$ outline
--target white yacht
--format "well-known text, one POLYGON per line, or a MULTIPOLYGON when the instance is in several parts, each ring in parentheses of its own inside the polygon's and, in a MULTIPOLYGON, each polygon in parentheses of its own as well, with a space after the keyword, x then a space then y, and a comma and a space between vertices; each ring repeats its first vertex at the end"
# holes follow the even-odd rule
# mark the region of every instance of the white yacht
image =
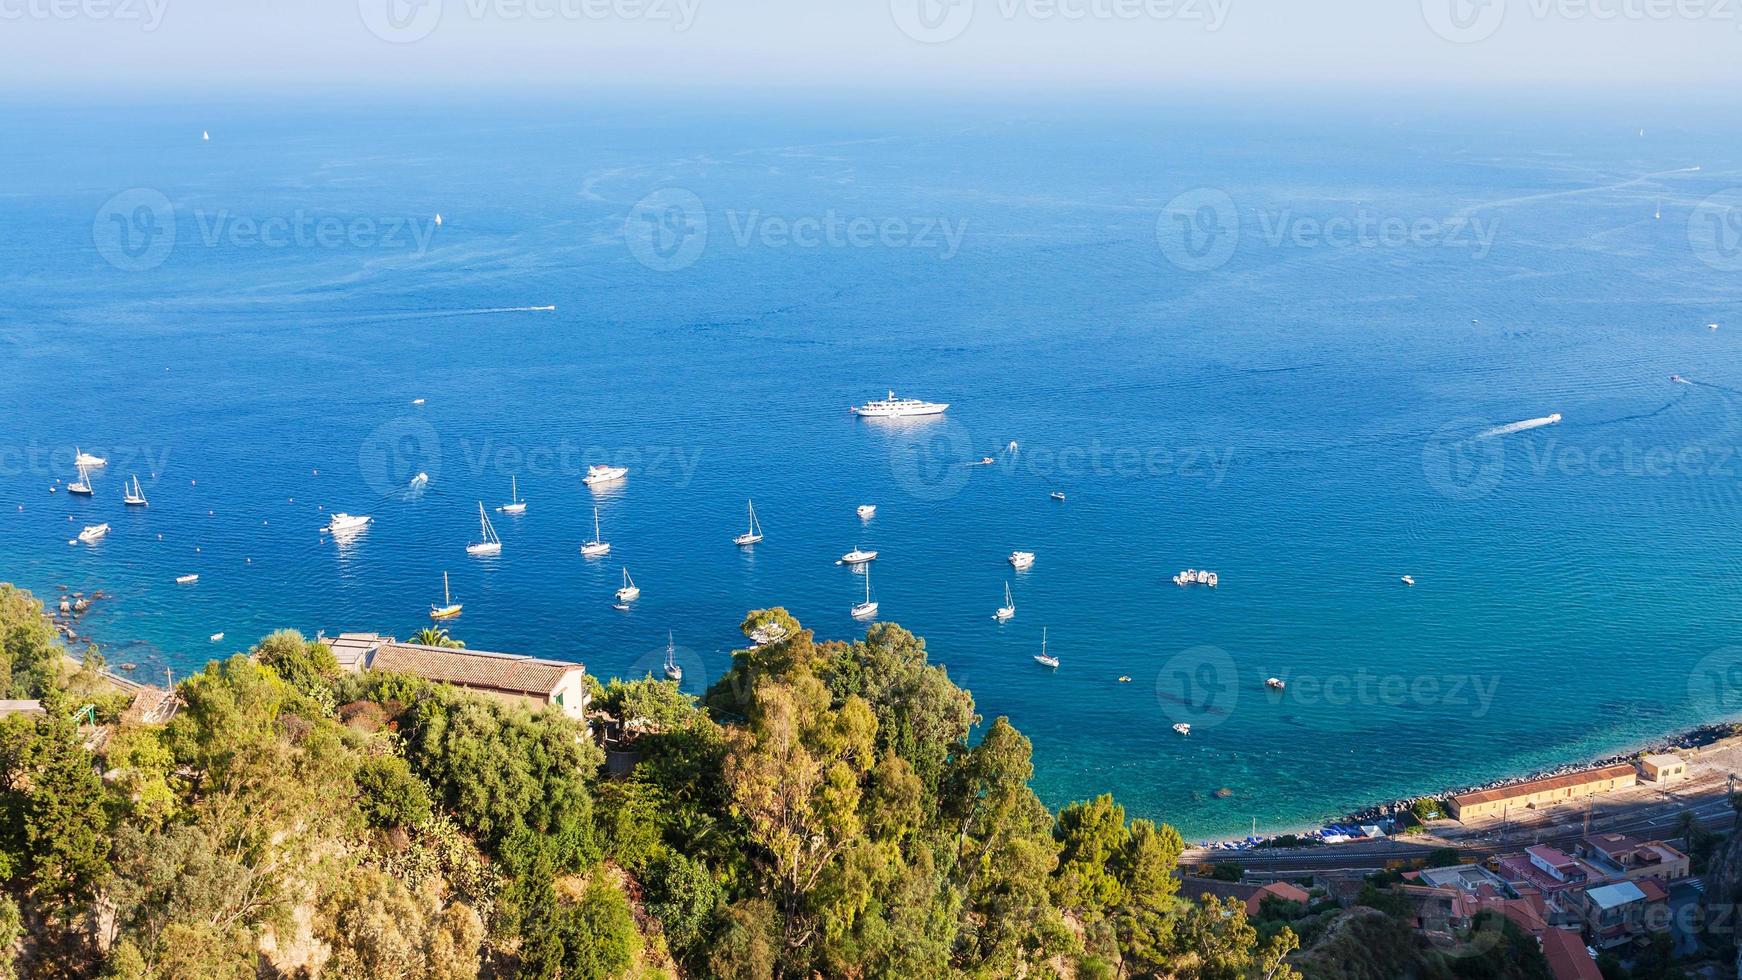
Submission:
POLYGON ((175 578, 176 584, 192 584, 198 581, 200 575, 196 574, 185 574, 175 578))
POLYGON ((87 526, 78 534, 78 540, 87 543, 92 543, 106 536, 110 530, 110 525, 106 523, 87 526))
POLYGON ((623 585, 616 591, 615 596, 619 603, 626 604, 633 601, 639 597, 641 591, 634 583, 625 566, 622 571, 623 585))
POLYGON ((875 559, 879 553, 874 550, 864 550, 857 547, 851 551, 847 552, 836 564, 857 565, 866 563, 875 559))
POLYGON ((1016 570, 1025 570, 1031 567, 1035 559, 1035 553, 1024 551, 1013 551, 1007 559, 1013 566, 1016 570))
POLYGON ((586 485, 596 486, 613 482, 623 479, 627 473, 627 469, 623 467, 615 467, 607 465, 591 465, 583 481, 586 485))
POLYGON ((1171 726, 1173 730, 1182 735, 1190 735, 1192 726, 1188 723, 1181 722, 1171 726))
POLYGON ((891 389, 885 399, 867 401, 864 405, 852 406, 851 410, 854 414, 864 417, 876 417, 885 418, 927 416, 941 414, 949 407, 948 403, 933 403, 915 399, 899 399, 891 389))
POLYGON ((608 554, 611 548, 610 544, 602 539, 600 529, 598 508, 595 506, 595 535, 593 539, 583 543, 580 550, 583 555, 589 557, 598 557, 608 554))
POLYGON ((1051 499, 1062 502, 1066 500, 1066 494, 1061 491, 1053 491, 1050 495, 1051 499))
POLYGON ((863 519, 869 519, 873 517, 877 509, 876 505, 867 504, 856 507, 856 512, 859 517, 863 519))
POLYGON ((753 502, 747 500, 748 516, 749 523, 747 531, 743 534, 736 536, 733 540, 734 544, 740 546, 748 546, 756 544, 763 540, 763 534, 753 508, 753 502))
POLYGON ((225 637, 225 633, 221 631, 210 635, 210 642, 221 642, 225 637))
POLYGON ((75 466, 87 468, 96 468, 106 466, 107 462, 106 458, 83 452, 75 448, 75 466))
POLYGON ((452 618, 460 615, 463 609, 463 604, 452 602, 448 574, 445 570, 443 574, 444 584, 444 602, 442 606, 431 605, 429 616, 433 620, 443 620, 452 618))
POLYGON ((88 496, 94 495, 88 468, 81 464, 78 468, 79 477, 76 481, 68 484, 66 488, 69 493, 77 495, 88 496))
POLYGON ((483 504, 479 500, 478 505, 480 519, 482 540, 469 544, 466 549, 467 553, 473 555, 495 555, 501 552, 502 544, 487 516, 483 504))
POLYGON ((851 611, 851 616, 856 619, 868 619, 874 617, 877 613, 879 603, 871 600, 870 591, 870 575, 869 566, 864 570, 865 588, 865 597, 863 601, 852 606, 851 611))
POLYGON ((682 667, 675 662, 675 651, 671 631, 668 630, 668 646, 663 671, 666 678, 674 682, 681 682, 683 675, 682 667))
POLYGON ((136 475, 135 474, 130 485, 124 485, 124 492, 123 503, 128 506, 147 506, 148 502, 144 495, 136 475))
POLYGON ((1409 586, 1414 586, 1416 583, 1412 575, 1406 575, 1401 576, 1402 583, 1409 586))
POLYGON ((524 514, 527 506, 525 501, 518 497, 516 478, 511 474, 511 502, 498 508, 499 512, 514 515, 524 514))
POLYGON ((1005 604, 996 610, 993 618, 1001 623, 1014 617, 1016 610, 1009 586, 1007 581, 1005 588, 1005 604))
POLYGON ((1275 677, 1268 677, 1265 682, 1267 687, 1278 690, 1282 690, 1286 688, 1286 683, 1280 679, 1275 677))
POLYGON ((328 533, 336 535, 351 533, 361 530, 371 522, 372 518, 366 515, 351 515, 341 512, 336 512, 331 515, 329 523, 322 529, 328 533))
POLYGON ((1047 632, 1045 627, 1043 627, 1043 638, 1042 649, 1040 653, 1034 656, 1034 660, 1042 665, 1056 670, 1060 665, 1060 661, 1056 656, 1050 655, 1047 651, 1047 632))
POLYGON ((419 472, 410 481, 408 487, 413 490, 419 490, 427 486, 430 478, 427 472, 419 472))

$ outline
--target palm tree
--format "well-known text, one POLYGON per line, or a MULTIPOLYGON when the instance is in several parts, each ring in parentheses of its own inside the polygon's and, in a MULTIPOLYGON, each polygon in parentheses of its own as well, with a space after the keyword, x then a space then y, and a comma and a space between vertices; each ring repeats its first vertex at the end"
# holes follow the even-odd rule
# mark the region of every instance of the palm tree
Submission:
POLYGON ((418 645, 451 648, 464 648, 464 642, 451 637, 446 629, 433 627, 424 627, 411 637, 411 643, 418 645))

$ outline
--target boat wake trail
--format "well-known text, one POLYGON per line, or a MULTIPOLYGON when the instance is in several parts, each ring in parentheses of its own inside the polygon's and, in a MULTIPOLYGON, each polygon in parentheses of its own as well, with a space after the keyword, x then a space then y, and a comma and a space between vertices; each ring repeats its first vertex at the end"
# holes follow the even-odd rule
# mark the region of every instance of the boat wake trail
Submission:
POLYGON ((1545 417, 1520 421, 1496 427, 1478 434, 1475 438, 1482 439, 1498 437, 1550 425, 1558 424, 1563 418, 1558 412, 1545 417))

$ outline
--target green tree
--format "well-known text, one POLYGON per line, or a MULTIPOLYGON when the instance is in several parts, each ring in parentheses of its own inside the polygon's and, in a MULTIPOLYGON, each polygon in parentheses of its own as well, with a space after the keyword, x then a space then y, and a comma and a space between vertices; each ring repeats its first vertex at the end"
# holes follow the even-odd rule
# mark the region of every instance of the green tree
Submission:
POLYGON ((465 648, 464 642, 452 637, 446 628, 432 627, 424 627, 411 636, 410 643, 418 645, 447 648, 465 648))
POLYGON ((110 847, 104 790, 91 754, 84 749, 65 701, 52 689, 44 694, 45 714, 34 718, 15 716, 0 723, 0 811, 8 828, 8 865, 24 873, 36 898, 53 908, 66 908, 88 900, 108 872, 110 847))
POLYGON ((1103 794, 1091 802, 1070 804, 1059 813, 1054 833, 1061 849, 1054 887, 1056 901, 1063 907, 1081 911, 1104 912, 1122 901, 1124 893, 1123 885, 1115 873, 1115 862, 1129 844, 1129 834, 1124 823, 1124 808, 1115 803, 1111 795, 1103 794))
POLYGON ((387 827, 417 825, 431 815, 431 803, 427 789, 412 772, 404 759, 394 755, 381 755, 369 758, 358 767, 355 778, 359 796, 359 809, 366 820, 375 827, 387 827))
POLYGON ((272 670, 295 690, 312 697, 330 699, 331 684, 339 672, 338 663, 326 643, 305 640, 300 632, 286 629, 274 632, 261 640, 251 651, 255 659, 272 670))
POLYGON ((0 689, 7 698, 40 698, 54 683, 59 676, 63 654, 52 625, 45 615, 42 605, 29 592, 17 589, 8 583, 0 583, 0 689))

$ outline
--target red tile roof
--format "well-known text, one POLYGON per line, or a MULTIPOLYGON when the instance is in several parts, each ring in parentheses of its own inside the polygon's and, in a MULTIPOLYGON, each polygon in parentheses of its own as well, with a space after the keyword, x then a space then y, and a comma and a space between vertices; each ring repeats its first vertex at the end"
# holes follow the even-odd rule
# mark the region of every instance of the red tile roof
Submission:
POLYGON ((548 697, 567 673, 584 669, 582 664, 541 659, 528 656, 388 642, 378 649, 368 665, 373 670, 405 673, 431 680, 465 687, 489 689, 513 694, 548 697))
POLYGON ((1579 934, 1567 930, 1551 929, 1541 935, 1543 952, 1555 980, 1603 980, 1602 976, 1579 934))
POLYGON ((1600 768, 1508 785, 1491 789, 1455 795, 1451 799, 1459 806, 1492 802, 1577 786, 1596 781, 1638 774, 1633 766, 1626 763, 1618 763, 1600 768))

